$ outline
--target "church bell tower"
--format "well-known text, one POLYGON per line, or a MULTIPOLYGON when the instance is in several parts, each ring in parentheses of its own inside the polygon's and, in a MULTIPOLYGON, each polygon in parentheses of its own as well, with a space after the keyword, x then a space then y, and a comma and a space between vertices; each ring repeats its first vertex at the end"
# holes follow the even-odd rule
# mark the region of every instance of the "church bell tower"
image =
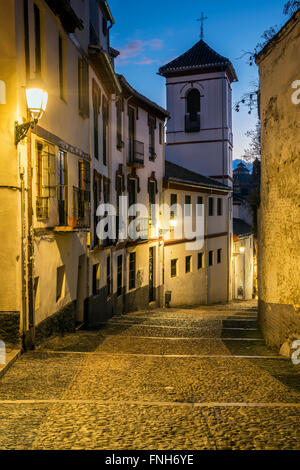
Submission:
POLYGON ((237 80, 237 75, 230 60, 218 54, 202 39, 182 55, 159 69, 159 74, 166 78, 167 98, 167 109, 171 115, 167 128, 166 159, 174 163, 209 177, 229 186, 232 186, 232 158, 233 146, 232 123, 232 83, 237 80))

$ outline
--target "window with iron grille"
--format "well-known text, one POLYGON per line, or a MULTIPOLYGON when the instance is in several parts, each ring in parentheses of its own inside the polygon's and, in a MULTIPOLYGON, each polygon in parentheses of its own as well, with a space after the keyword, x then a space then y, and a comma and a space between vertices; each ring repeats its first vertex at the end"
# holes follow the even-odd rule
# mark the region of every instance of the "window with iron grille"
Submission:
POLYGON ((192 256, 186 256, 185 265, 185 267, 186 273, 190 273, 191 271, 192 265, 191 267, 192 260, 192 256))
POLYGON ((36 183, 37 189, 36 193, 37 197, 36 202, 36 214, 38 219, 47 219, 49 216, 49 198, 56 197, 56 155, 54 146, 45 142, 38 141, 36 145, 36 183))
POLYGON ((129 290, 134 289, 136 285, 136 253, 134 252, 135 253, 130 253, 129 258, 129 290))
POLYGON ((176 259, 172 259, 171 262, 171 277, 176 277, 177 275, 177 266, 178 260, 176 259))
POLYGON ((86 161, 78 161, 78 188, 73 187, 73 215, 74 219, 77 219, 77 226, 84 226, 88 227, 90 224, 90 163, 86 161))
POLYGON ((89 116, 89 78, 88 63, 84 58, 80 57, 78 60, 78 102, 79 112, 82 117, 85 118, 89 116))

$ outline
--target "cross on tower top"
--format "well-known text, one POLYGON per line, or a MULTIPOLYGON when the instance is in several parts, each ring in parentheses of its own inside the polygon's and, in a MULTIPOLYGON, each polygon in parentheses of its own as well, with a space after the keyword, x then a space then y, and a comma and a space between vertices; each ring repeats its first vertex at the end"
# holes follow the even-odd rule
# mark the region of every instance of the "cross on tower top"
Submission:
POLYGON ((208 17, 203 15, 205 14, 202 11, 201 16, 202 17, 196 20, 201 22, 201 30, 200 37, 202 41, 204 37, 203 24, 204 26, 204 21, 208 19, 208 17))

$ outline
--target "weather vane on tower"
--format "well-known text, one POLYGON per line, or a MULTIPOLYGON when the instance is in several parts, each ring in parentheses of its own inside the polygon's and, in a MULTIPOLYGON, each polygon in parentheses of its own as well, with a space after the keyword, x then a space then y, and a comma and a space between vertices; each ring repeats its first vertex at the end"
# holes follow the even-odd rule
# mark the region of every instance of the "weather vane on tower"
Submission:
POLYGON ((208 17, 203 15, 205 14, 202 11, 201 16, 202 17, 196 20, 201 22, 201 30, 200 37, 202 41, 204 37, 203 24, 204 26, 204 21, 208 19, 208 17))

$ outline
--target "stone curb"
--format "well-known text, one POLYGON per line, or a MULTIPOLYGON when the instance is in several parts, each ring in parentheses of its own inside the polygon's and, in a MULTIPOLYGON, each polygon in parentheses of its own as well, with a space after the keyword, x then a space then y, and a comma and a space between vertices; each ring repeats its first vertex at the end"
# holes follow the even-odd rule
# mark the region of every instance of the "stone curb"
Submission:
POLYGON ((7 359, 5 364, 0 364, 0 378, 2 378, 5 374, 6 372, 12 365, 21 355, 21 349, 14 349, 7 353, 6 358, 7 359))

